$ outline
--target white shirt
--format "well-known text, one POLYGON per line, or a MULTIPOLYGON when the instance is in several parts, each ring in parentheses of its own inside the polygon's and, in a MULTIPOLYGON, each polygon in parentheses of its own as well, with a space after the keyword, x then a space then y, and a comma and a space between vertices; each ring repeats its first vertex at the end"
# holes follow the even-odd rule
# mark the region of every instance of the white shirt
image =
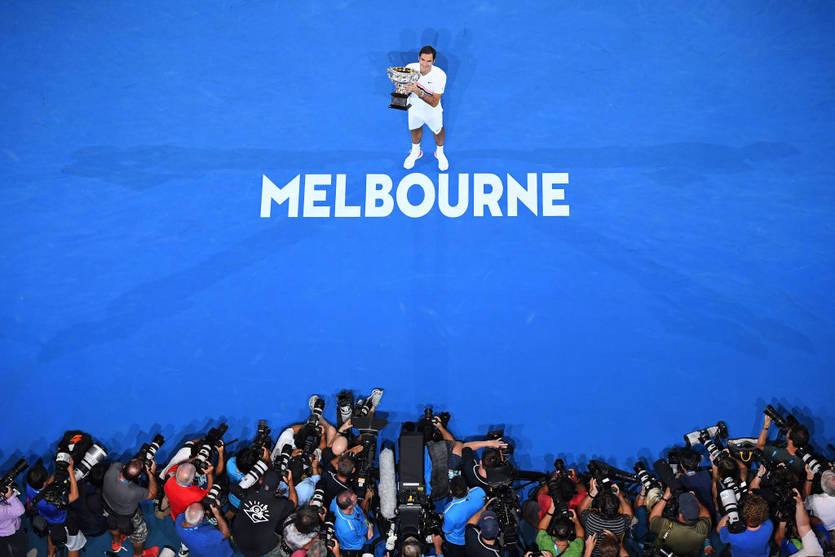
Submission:
MULTIPOLYGON (((436 94, 443 94, 445 89, 446 81, 446 72, 434 65, 426 75, 421 74, 417 84, 427 91, 436 94)), ((440 100, 436 107, 433 107, 420 98, 417 94, 413 93, 409 96, 408 101, 411 105, 410 109, 443 111, 440 100)), ((416 62, 407 65, 406 67, 414 70, 420 72, 420 64, 416 62)))
POLYGON ((805 506, 810 511, 822 522, 827 530, 831 530, 835 529, 835 497, 824 494, 817 494, 808 496, 805 502, 805 506))

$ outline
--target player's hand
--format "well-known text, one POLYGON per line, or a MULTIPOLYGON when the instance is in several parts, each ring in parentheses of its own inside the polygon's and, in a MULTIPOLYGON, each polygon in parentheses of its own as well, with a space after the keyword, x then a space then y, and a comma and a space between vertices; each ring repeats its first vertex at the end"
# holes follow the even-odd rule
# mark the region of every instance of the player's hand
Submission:
POLYGON ((147 467, 148 471, 150 475, 154 475, 155 474, 157 469, 157 465, 155 461, 151 460, 147 467))
POLYGON ((214 465, 210 464, 208 464, 204 471, 204 474, 207 476, 212 475, 214 471, 214 465))
POLYGON ((418 87, 415 83, 409 83, 405 88, 406 92, 409 93, 413 93, 417 91, 418 87))

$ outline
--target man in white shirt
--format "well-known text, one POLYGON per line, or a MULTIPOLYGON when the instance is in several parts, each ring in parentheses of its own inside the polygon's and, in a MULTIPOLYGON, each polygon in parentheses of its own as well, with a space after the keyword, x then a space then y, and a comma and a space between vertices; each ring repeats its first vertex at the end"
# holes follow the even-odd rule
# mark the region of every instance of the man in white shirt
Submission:
MULTIPOLYGON (((808 496, 805 501, 805 507, 813 513, 821 522, 826 530, 831 532, 835 532, 835 472, 828 470, 822 473, 820 481, 822 489, 822 493, 808 496)), ((811 484, 808 478, 806 483, 811 484)))
POLYGON ((411 151, 404 161, 403 165, 405 169, 412 169, 417 159, 421 158, 423 154, 421 150, 422 128, 426 124, 434 134, 436 145, 435 157, 438 161, 438 169, 445 172, 448 168, 448 162, 443 149, 445 137, 445 132, 443 126, 443 110, 441 104, 441 97, 444 92, 446 83, 446 73, 435 65, 436 51, 432 46, 423 46, 419 53, 419 62, 406 65, 409 68, 420 72, 420 77, 417 82, 409 85, 406 89, 409 94, 408 125, 410 130, 412 142, 411 151))

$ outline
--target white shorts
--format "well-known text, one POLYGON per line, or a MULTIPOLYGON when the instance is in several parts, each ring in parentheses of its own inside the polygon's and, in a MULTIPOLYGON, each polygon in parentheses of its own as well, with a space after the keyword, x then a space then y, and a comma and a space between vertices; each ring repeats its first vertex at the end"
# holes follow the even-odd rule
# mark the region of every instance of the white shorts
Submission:
POLYGON ((421 128, 425 123, 434 134, 438 134, 443 127, 443 110, 429 110, 413 108, 408 110, 408 126, 410 130, 415 130, 421 128))

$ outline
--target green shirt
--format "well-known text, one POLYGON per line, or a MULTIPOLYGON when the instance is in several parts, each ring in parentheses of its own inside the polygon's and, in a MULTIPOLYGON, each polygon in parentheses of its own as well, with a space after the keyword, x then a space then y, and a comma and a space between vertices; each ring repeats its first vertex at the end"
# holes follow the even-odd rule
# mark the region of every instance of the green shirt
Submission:
POLYGON ((695 557, 701 554, 704 542, 709 533, 711 523, 709 518, 701 518, 694 525, 689 526, 661 517, 651 519, 650 530, 658 536, 658 544, 669 549, 677 555, 684 557, 695 557))
POLYGON ((537 547, 542 551, 547 551, 556 557, 558 555, 565 557, 581 557, 584 547, 584 541, 578 537, 573 540, 562 554, 560 552, 556 545, 555 539, 550 536, 545 530, 538 530, 536 538, 537 547))

